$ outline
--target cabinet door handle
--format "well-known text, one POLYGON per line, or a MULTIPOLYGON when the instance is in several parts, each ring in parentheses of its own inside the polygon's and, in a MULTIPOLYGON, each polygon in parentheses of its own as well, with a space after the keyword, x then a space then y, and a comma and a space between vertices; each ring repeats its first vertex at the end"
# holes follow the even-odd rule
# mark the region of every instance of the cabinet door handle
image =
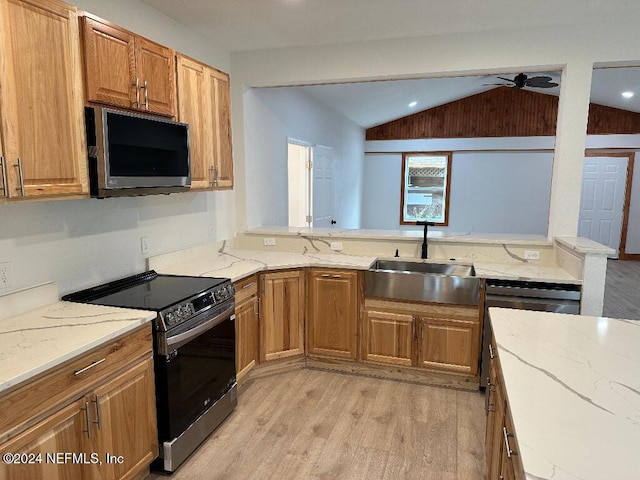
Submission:
POLYGON ((218 170, 216 166, 214 166, 212 167, 213 171, 213 186, 217 187, 218 185, 218 170))
POLYGON ((145 106, 146 110, 149 110, 148 95, 148 84, 147 80, 144 81, 145 97, 145 106))
POLYGON ((24 179, 23 174, 22 163, 21 158, 17 157, 17 165, 14 166, 18 169, 18 170, 20 185, 21 196, 25 196, 24 179))
POLYGON ((425 326, 425 320, 423 319, 421 319, 421 340, 424 340, 425 326))
POLYGON ((91 423, 89 411, 89 402, 85 400, 85 408, 83 409, 85 412, 85 417, 87 425, 87 429, 82 431, 87 433, 88 438, 91 438, 91 423))
POLYGON ((210 186, 214 187, 214 166, 210 166, 209 169, 209 182, 210 186))
POLYGON ((488 413, 490 411, 494 411, 493 409, 494 405, 491 403, 491 399, 492 385, 489 381, 488 377, 487 379, 487 393, 486 398, 485 409, 488 413))
POLYGON ((508 433, 506 427, 503 427, 503 433, 506 452, 508 458, 509 458, 513 457, 511 456, 517 453, 513 451, 514 450, 511 450, 509 442, 509 437, 513 437, 514 435, 508 433))
POLYGON ((6 162, 4 158, 5 157, 0 156, 0 163, 2 178, 3 196, 8 197, 7 177, 6 166, 6 162))
POLYGON ((140 91, 139 78, 136 78, 135 84, 134 84, 136 88, 136 108, 140 108, 140 91))
POLYGON ((416 318, 414 317, 412 317, 412 337, 414 340, 417 339, 416 330, 416 318))
POLYGON ((74 371, 74 375, 78 375, 83 373, 87 371, 92 368, 93 368, 102 363, 107 359, 105 358, 100 359, 102 360, 98 360, 93 362, 89 365, 79 370, 74 371))
POLYGON ((494 359, 495 357, 495 355, 493 351, 492 345, 490 342, 488 346, 489 349, 490 359, 494 359))
POLYGON ((97 424, 98 429, 101 429, 101 408, 100 404, 99 395, 95 394, 95 400, 93 400, 96 406, 96 417, 97 421, 93 423, 97 424))

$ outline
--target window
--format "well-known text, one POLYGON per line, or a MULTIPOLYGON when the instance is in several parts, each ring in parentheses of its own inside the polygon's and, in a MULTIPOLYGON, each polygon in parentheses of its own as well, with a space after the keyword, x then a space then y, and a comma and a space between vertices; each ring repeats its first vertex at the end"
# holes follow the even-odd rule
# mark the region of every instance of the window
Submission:
POLYGON ((448 211, 451 163, 452 155, 450 151, 426 153, 407 153, 403 154, 400 225, 413 224, 418 221, 424 221, 433 222, 442 226, 448 225, 448 211))

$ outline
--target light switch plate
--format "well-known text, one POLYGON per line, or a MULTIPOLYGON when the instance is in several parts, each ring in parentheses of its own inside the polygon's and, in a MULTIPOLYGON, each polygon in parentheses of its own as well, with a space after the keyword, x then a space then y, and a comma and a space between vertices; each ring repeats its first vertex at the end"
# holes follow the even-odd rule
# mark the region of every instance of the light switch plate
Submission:
POLYGON ((6 288, 12 285, 11 277, 11 273, 10 262, 0 263, 0 289, 6 288))
POLYGON ((341 251, 343 250, 343 246, 342 242, 331 242, 330 245, 331 250, 337 251, 341 251))
POLYGON ((149 254, 149 241, 148 237, 141 237, 140 240, 141 248, 141 252, 144 256, 145 255, 149 254))

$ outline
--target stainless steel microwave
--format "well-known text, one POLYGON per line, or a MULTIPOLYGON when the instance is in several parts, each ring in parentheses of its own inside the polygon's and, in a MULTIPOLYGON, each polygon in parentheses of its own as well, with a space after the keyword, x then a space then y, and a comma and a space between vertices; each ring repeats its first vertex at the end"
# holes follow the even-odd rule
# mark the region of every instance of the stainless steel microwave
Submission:
POLYGON ((191 182, 189 143, 189 125, 164 118, 142 115, 100 107, 85 107, 85 115, 88 151, 90 188, 91 196, 99 198, 122 196, 165 194, 189 190, 191 182))

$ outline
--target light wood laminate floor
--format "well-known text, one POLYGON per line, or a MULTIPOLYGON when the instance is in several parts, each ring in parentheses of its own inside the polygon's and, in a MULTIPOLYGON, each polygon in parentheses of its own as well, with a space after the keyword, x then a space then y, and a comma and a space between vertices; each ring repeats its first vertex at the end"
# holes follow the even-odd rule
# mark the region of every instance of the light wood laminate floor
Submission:
POLYGON ((607 267, 603 314, 605 316, 615 318, 636 319, 640 320, 640 261, 607 260, 607 267))
MULTIPOLYGON (((482 480, 484 470, 484 435, 485 429, 484 394, 310 369, 304 369, 251 380, 241 389, 237 409, 188 460, 172 477, 177 480, 290 479, 386 479, 482 480)), ((146 480, 167 478, 152 473, 146 480)))

